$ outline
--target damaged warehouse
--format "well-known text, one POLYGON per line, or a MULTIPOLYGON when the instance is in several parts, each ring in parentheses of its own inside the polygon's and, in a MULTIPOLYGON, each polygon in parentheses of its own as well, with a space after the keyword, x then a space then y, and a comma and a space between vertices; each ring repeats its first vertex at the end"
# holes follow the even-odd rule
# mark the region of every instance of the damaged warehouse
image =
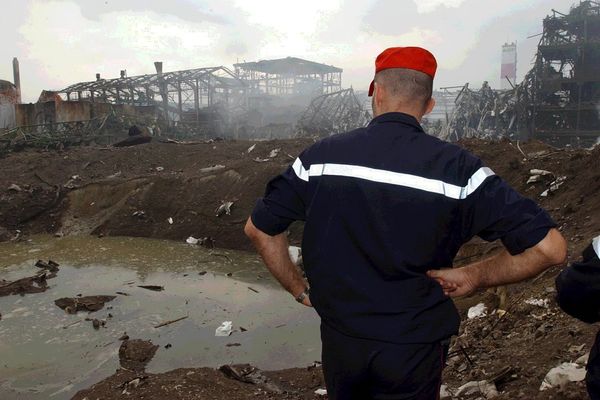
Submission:
POLYGON ((155 62, 156 74, 126 77, 126 71, 121 71, 121 77, 113 79, 102 79, 98 73, 96 81, 79 83, 70 86, 60 91, 61 96, 68 101, 88 101, 94 103, 125 104, 133 106, 155 106, 159 108, 157 118, 166 129, 172 128, 182 133, 191 132, 197 135, 222 134, 223 124, 231 123, 231 119, 246 109, 246 84, 239 79, 226 67, 221 66, 163 73, 162 62, 155 62))
POLYGON ((235 72, 224 66, 198 68, 164 73, 162 62, 155 62, 156 73, 129 77, 124 69, 118 78, 104 79, 97 73, 95 81, 76 83, 58 91, 44 91, 35 104, 11 104, 15 111, 1 139, 5 146, 40 146, 111 142, 111 138, 101 132, 108 128, 125 133, 130 125, 141 125, 152 135, 170 136, 177 139, 190 137, 277 138, 292 137, 307 133, 306 126, 299 124, 301 118, 305 121, 313 106, 313 100, 325 95, 330 108, 337 111, 329 118, 328 127, 319 132, 329 134, 338 133, 342 127, 357 127, 365 124, 369 114, 358 101, 346 101, 347 94, 354 91, 342 90, 342 68, 293 57, 234 64, 235 72))

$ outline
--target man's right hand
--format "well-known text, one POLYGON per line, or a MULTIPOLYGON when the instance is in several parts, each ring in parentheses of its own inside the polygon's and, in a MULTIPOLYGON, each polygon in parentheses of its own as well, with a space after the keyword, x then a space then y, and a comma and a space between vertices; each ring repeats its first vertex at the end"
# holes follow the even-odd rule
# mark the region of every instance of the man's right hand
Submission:
POLYGON ((477 277, 473 270, 470 270, 465 267, 456 268, 437 270, 431 270, 427 272, 428 276, 436 280, 441 285, 445 295, 452 297, 457 297, 469 295, 478 288, 477 277))

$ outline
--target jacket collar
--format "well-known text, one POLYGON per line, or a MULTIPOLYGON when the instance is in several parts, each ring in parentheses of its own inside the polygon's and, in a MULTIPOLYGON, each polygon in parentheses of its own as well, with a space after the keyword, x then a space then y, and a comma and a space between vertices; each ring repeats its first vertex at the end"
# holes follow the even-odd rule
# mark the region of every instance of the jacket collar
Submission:
POLYGON ((369 123, 368 128, 380 123, 391 122, 397 122, 405 124, 424 132, 424 131, 420 124, 415 117, 404 113, 398 112, 391 112, 380 115, 375 118, 369 123))

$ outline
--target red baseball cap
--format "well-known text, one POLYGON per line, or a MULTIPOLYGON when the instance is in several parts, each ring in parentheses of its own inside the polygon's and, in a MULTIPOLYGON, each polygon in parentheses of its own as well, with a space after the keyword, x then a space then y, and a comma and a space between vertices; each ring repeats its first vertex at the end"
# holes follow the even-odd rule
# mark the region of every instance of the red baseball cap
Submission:
MULTIPOLYGON (((425 49, 418 47, 393 47, 385 50, 377 56, 375 63, 376 69, 375 74, 386 69, 399 68, 410 69, 425 73, 434 79, 437 67, 437 62, 432 53, 425 49)), ((369 87, 369 96, 373 96, 374 86, 374 79, 369 87)))

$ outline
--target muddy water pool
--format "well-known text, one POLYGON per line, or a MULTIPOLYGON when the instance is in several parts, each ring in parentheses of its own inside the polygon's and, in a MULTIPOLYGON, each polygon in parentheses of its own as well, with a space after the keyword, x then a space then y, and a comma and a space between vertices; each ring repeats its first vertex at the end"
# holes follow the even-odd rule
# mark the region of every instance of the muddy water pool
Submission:
POLYGON ((119 337, 125 332, 132 338, 149 339, 161 347, 147 368, 147 372, 161 372, 182 367, 215 367, 228 363, 250 363, 264 370, 306 366, 320 359, 319 319, 314 310, 299 305, 274 281, 256 255, 226 250, 210 250, 197 246, 150 239, 81 236, 60 238, 40 236, 22 242, 0 244, 0 279, 11 280, 33 275, 38 270, 34 265, 36 261, 52 259, 61 265, 56 278, 48 280, 49 289, 42 293, 0 297, 0 399, 68 399, 76 392, 112 374, 119 365, 118 359, 119 337), (93 313, 81 312, 71 316, 56 306, 54 300, 78 295, 117 295, 101 310, 93 313), (233 333, 228 337, 215 337, 215 329, 224 321, 233 321, 233 333), (105 320, 107 324, 96 331, 87 317, 105 320), (164 291, 154 292, 136 285, 164 285, 164 291), (184 316, 189 318, 160 328, 153 326, 184 316))

